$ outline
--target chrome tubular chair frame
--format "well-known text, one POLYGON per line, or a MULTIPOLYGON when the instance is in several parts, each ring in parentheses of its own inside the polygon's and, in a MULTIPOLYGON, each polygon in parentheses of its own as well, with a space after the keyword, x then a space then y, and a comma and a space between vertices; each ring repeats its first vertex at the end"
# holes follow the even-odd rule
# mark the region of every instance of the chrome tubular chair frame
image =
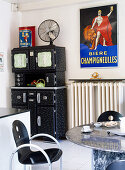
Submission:
MULTIPOLYGON (((61 147, 58 141, 52 136, 51 135, 42 133, 43 134, 37 134, 29 138, 31 139, 29 139, 30 141, 38 137, 47 137, 53 140, 57 145, 60 150, 61 148, 61 147)), ((62 157, 61 155, 60 162, 60 170, 62 170, 62 157)))
MULTIPOLYGON (((34 148, 40 151, 41 153, 42 151, 42 153, 45 157, 47 160, 49 166, 49 170, 52 170, 52 165, 48 156, 44 150, 38 146, 33 144, 25 144, 21 145, 18 147, 16 149, 12 154, 10 160, 10 170, 13 170, 13 159, 15 154, 18 150, 22 148, 29 147, 34 148)), ((25 169, 25 166, 24 167, 25 169)))

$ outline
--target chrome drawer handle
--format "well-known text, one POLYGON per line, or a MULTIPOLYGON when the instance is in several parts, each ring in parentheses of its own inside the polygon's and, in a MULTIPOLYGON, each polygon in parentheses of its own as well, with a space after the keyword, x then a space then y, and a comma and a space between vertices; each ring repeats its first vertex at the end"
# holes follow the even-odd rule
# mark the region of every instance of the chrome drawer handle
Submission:
POLYGON ((34 93, 29 93, 29 95, 34 95, 34 93))
POLYGON ((40 103, 40 93, 37 93, 37 103, 40 103))
POLYGON ((49 80, 49 77, 46 77, 46 81, 48 84, 49 80))
POLYGON ((39 115, 37 118, 37 125, 40 126, 41 126, 41 117, 39 115))
POLYGON ((26 58, 26 64, 28 64, 28 58, 26 58))
POLYGON ((29 99, 29 102, 34 102, 34 99, 29 99))
POLYGON ((23 102, 26 103, 26 93, 23 93, 23 102))

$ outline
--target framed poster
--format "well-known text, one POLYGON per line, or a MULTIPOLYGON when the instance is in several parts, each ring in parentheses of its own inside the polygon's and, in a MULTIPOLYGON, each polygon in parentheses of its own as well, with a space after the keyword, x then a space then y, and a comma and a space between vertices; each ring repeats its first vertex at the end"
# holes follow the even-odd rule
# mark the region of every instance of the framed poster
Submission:
POLYGON ((2 56, 4 56, 3 52, 0 52, 0 72, 3 72, 4 70, 4 57, 2 56))
POLYGON ((117 35, 117 4, 113 4, 113 5, 102 6, 98 7, 83 9, 80 10, 80 62, 81 68, 94 67, 117 67, 118 65, 118 54, 117 35))

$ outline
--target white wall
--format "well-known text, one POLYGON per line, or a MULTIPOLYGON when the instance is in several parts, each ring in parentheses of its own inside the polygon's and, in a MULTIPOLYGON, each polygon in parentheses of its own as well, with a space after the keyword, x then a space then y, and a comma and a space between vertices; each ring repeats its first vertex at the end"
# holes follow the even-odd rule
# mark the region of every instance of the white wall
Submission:
MULTIPOLYGON (((36 26, 36 45, 45 45, 45 43, 39 39, 37 32, 39 24, 46 19, 53 19, 59 23, 61 31, 59 36, 54 42, 55 45, 64 46, 66 47, 66 63, 67 67, 66 74, 66 81, 68 81, 68 79, 86 79, 90 78, 92 73, 96 71, 97 72, 99 73, 102 78, 113 78, 125 78, 125 61, 124 50, 125 30, 124 32, 125 24, 124 20, 125 16, 125 10, 124 12, 125 2, 124 0, 116 0, 112 1, 104 0, 103 2, 101 1, 94 1, 75 3, 68 5, 62 5, 64 6, 59 5, 56 7, 52 7, 40 9, 26 11, 26 7, 24 12, 23 10, 22 13, 22 26, 32 25, 36 26), (80 68, 80 9, 85 8, 98 6, 114 4, 114 3, 118 3, 118 14, 119 36, 118 40, 119 46, 119 67, 115 68, 94 68, 88 69, 80 68)), ((68 124, 70 128, 71 122, 70 114, 71 116, 70 98, 69 93, 70 95, 70 89, 68 87, 68 114, 69 120, 68 118, 69 123, 68 124)), ((30 6, 27 6, 27 10, 29 8, 30 10, 30 6)))
POLYGON ((0 72, 0 107, 9 107, 11 106, 10 87, 12 85, 14 85, 13 79, 14 75, 11 70, 11 50, 15 45, 16 47, 17 41, 17 35, 18 37, 17 29, 17 25, 19 25, 19 14, 17 13, 12 13, 11 10, 11 4, 5 3, 7 2, 0 1, 0 52, 3 52, 4 54, 4 71, 2 72, 0 72))

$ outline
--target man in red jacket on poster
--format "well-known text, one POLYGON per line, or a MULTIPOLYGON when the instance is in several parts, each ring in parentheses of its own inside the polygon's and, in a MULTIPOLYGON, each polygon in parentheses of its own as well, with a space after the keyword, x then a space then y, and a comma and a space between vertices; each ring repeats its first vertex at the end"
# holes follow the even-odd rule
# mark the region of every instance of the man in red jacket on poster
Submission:
POLYGON ((103 16, 101 15, 102 11, 100 9, 98 12, 98 16, 94 18, 92 24, 92 28, 90 29, 94 29, 96 31, 97 37, 96 35, 95 46, 95 51, 97 48, 97 46, 100 41, 100 43, 101 45, 106 46, 110 46, 114 45, 112 43, 111 33, 112 35, 112 27, 109 21, 109 17, 113 11, 113 6, 111 6, 110 11, 110 12, 107 16, 103 16))

